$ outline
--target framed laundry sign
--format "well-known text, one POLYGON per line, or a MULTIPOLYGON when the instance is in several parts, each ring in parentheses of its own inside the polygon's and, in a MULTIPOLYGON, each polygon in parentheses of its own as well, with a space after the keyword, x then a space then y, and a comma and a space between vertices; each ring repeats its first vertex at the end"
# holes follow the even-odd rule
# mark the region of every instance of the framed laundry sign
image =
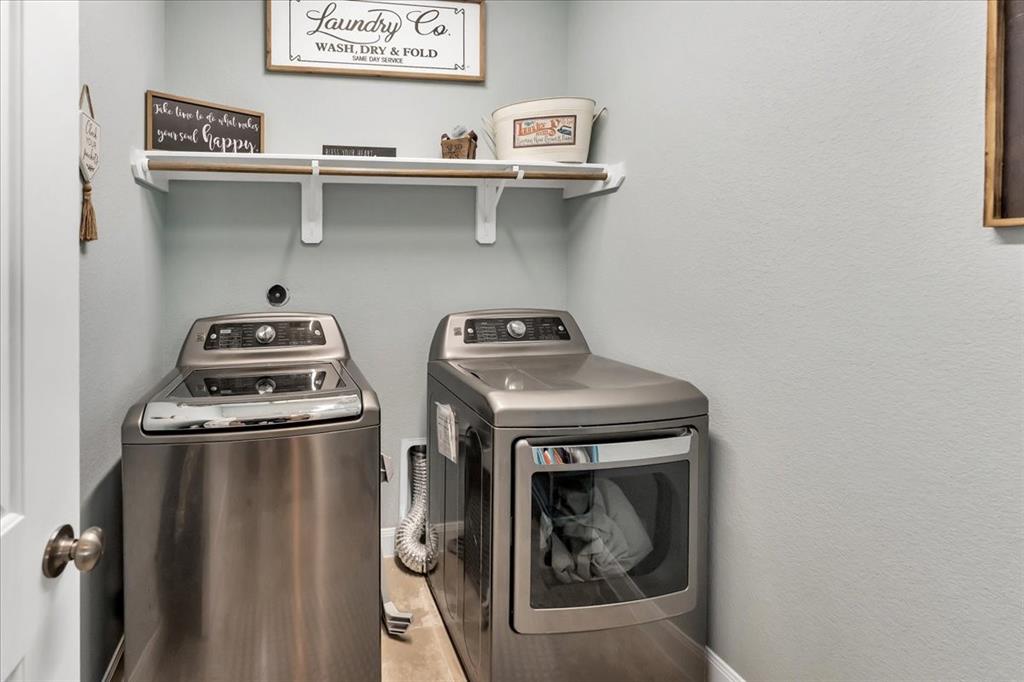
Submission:
POLYGON ((266 0, 266 68, 272 71, 466 81, 483 81, 485 77, 484 1, 477 0, 266 0))

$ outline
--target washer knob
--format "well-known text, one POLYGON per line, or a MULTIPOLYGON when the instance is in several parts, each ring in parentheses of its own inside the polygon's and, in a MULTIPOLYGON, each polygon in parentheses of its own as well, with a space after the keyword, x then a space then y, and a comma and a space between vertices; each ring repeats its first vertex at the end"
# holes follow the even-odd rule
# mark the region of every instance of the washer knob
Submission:
POLYGON ((255 332, 255 337, 258 342, 262 344, 267 344, 273 341, 276 336, 276 331, 274 327, 270 325, 264 324, 257 328, 255 332))
POLYGON ((262 395, 273 392, 276 388, 276 382, 272 379, 268 377, 265 377, 258 380, 255 385, 258 394, 262 395))
POLYGON ((527 329, 525 323, 520 320, 512 320, 507 324, 506 328, 509 334, 514 338, 522 338, 525 334, 527 329))

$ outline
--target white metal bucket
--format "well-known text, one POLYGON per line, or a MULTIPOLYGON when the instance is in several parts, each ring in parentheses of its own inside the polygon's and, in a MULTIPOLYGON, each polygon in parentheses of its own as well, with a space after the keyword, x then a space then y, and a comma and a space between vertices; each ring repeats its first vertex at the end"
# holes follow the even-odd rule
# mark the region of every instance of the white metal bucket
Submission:
POLYGON ((549 161, 581 163, 586 162, 589 153, 592 125, 603 109, 595 114, 596 103, 593 99, 573 97, 557 97, 520 102, 502 107, 494 111, 491 118, 495 157, 500 160, 549 161))

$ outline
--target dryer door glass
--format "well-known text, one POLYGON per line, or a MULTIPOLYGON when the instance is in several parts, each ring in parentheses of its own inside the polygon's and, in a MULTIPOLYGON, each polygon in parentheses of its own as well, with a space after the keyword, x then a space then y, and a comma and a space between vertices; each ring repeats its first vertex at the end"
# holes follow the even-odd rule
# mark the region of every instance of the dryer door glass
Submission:
POLYGON ((692 554, 696 509, 696 466, 688 436, 596 445, 536 445, 519 449, 517 456, 516 526, 515 593, 514 623, 519 632, 554 632, 599 629, 677 615, 692 607, 694 591, 690 590, 695 563, 692 554))
POLYGON ((537 609, 593 606, 631 601, 686 590, 688 575, 688 499, 689 461, 677 461, 665 464, 590 471, 538 472, 532 478, 530 607, 537 609))

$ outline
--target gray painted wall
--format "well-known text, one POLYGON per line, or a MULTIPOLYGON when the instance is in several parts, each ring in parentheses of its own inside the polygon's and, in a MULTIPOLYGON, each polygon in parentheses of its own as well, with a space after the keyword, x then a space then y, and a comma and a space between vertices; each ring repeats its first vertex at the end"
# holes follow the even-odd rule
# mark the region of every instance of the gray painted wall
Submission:
POLYGON ((570 211, 569 302, 596 350, 692 380, 710 396, 712 425, 712 647, 748 680, 1019 679, 1023 666, 1024 492, 1022 358, 1024 233, 981 228, 985 44, 984 3, 597 3, 575 4, 570 8, 569 91, 592 95, 611 108, 593 158, 628 162, 628 182, 615 196, 576 203, 570 211))
POLYGON ((165 371, 163 358, 158 355, 158 335, 161 327, 160 230, 163 221, 164 199, 135 186, 128 165, 129 148, 143 146, 143 91, 162 86, 164 58, 163 3, 81 2, 80 13, 81 80, 89 84, 102 132, 100 166, 92 187, 100 239, 83 247, 80 263, 80 294, 81 516, 75 530, 95 524, 106 530, 105 557, 92 573, 82 575, 82 679, 99 680, 122 634, 120 424, 128 407, 165 371))
MULTIPOLYGON (((431 333, 442 316, 457 309, 500 306, 563 306, 566 301, 566 236, 562 198, 555 192, 509 190, 500 205, 498 244, 481 248, 474 241, 475 206, 473 190, 328 186, 325 191, 325 235, 323 245, 312 247, 299 243, 299 186, 189 183, 178 185, 168 197, 163 259, 162 363, 171 366, 191 320, 209 314, 270 309, 264 298, 268 286, 279 281, 292 291, 288 310, 326 311, 338 316, 357 362, 381 396, 384 413, 382 441, 383 451, 397 454, 400 438, 425 435, 425 364, 431 333)), ((439 135, 457 122, 475 125, 480 115, 515 100, 563 93, 565 85, 566 6, 558 3, 488 2, 488 76, 484 85, 267 73, 263 66, 263 3, 167 3, 166 45, 167 87, 170 92, 266 111, 268 151, 319 153, 321 143, 397 145, 400 155, 439 156, 439 135)), ((389 527, 397 521, 397 491, 385 487, 382 524, 389 527)))

